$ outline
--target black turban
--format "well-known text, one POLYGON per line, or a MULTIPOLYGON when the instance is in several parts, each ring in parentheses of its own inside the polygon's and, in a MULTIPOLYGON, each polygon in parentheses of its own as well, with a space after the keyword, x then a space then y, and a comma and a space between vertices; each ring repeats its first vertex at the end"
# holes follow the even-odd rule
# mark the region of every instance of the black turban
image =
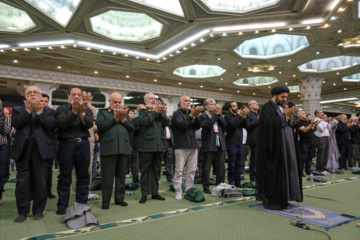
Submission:
POLYGON ((273 88, 272 87, 271 94, 274 95, 278 95, 285 92, 288 93, 290 92, 289 88, 286 86, 277 86, 273 88))

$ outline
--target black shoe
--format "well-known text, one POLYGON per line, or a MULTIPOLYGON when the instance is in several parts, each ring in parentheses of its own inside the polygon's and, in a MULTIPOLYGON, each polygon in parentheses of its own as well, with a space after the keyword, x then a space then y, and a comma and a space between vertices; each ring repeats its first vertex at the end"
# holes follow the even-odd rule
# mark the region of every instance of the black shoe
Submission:
POLYGON ((302 177, 306 177, 306 176, 303 172, 302 177))
POLYGON ((19 215, 14 221, 14 222, 19 223, 20 222, 24 222, 26 219, 26 215, 19 215))
POLYGON ((167 182, 172 182, 171 176, 167 176, 167 182))
POLYGON ((211 191, 208 189, 204 189, 204 193, 207 194, 211 194, 211 191))
POLYGON ((248 188, 244 185, 240 184, 241 185, 235 185, 235 187, 240 188, 248 188))
POLYGON ((54 195, 50 192, 47 193, 47 198, 52 199, 56 197, 55 195, 54 195))
POLYGON ((102 209, 106 210, 109 209, 109 205, 102 205, 101 208, 102 209))
POLYGON ((33 220, 38 220, 44 218, 44 215, 40 213, 36 213, 33 217, 33 220))
POLYGON ((118 201, 120 202, 115 202, 116 205, 124 206, 128 206, 128 204, 124 201, 118 201))
POLYGON ((56 212, 57 215, 65 215, 66 211, 66 209, 58 209, 56 212))
POLYGON ((164 201, 166 199, 164 198, 159 195, 152 195, 152 199, 160 200, 164 201))
POLYGON ((142 204, 146 202, 147 200, 147 196, 142 196, 142 197, 139 202, 139 203, 143 203, 142 204))

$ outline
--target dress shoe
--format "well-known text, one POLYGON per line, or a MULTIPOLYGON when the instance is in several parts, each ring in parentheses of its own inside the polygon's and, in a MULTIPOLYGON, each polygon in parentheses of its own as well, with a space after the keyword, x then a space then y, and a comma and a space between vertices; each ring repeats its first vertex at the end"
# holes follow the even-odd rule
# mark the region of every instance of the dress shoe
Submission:
POLYGON ((36 213, 33 217, 33 220, 38 220, 44 218, 44 215, 40 213, 36 213))
POLYGON ((103 205, 102 204, 101 209, 105 210, 109 209, 109 205, 103 205))
POLYGON ((166 199, 164 198, 159 195, 152 195, 152 199, 160 200, 164 201, 166 199))
POLYGON ((124 201, 118 201, 120 202, 115 202, 116 205, 124 206, 128 206, 128 204, 124 201))
POLYGON ((208 189, 204 189, 204 193, 207 194, 211 194, 211 191, 208 189))
POLYGON ((19 215, 14 221, 14 222, 19 223, 20 222, 24 222, 26 219, 26 215, 19 215))
POLYGON ((146 202, 147 200, 147 196, 142 196, 142 197, 139 202, 139 203, 143 203, 142 204, 146 202))
POLYGON ((56 197, 55 195, 54 195, 50 192, 47 193, 47 198, 52 199, 56 197))
POLYGON ((58 209, 56 212, 57 215, 65 215, 66 211, 66 209, 58 209))

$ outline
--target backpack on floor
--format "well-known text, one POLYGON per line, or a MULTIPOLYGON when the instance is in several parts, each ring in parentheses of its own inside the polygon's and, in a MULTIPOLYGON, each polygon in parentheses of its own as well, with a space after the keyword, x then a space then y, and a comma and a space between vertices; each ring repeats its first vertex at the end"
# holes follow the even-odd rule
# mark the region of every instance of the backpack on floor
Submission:
POLYGON ((190 201, 193 202, 203 202, 205 199, 204 195, 201 191, 196 188, 193 187, 191 188, 190 189, 186 191, 185 198, 190 201))

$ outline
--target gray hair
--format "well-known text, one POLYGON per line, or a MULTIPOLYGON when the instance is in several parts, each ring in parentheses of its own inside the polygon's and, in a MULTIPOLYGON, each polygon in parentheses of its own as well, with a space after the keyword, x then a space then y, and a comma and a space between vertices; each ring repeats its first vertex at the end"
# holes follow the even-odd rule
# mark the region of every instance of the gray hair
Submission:
POLYGON ((185 96, 189 97, 191 97, 187 95, 183 95, 181 96, 180 97, 180 102, 181 102, 183 97, 185 96))
POLYGON ((343 114, 341 114, 340 117, 340 119, 342 119, 346 117, 347 119, 347 115, 343 114))
POLYGON ((27 95, 27 92, 30 87, 36 87, 39 91, 40 95, 41 93, 41 89, 38 87, 34 85, 27 87, 25 91, 25 95, 27 95))
POLYGON ((250 107, 253 101, 256 101, 254 100, 250 100, 248 103, 248 107, 250 107))
POLYGON ((149 95, 154 95, 154 96, 156 95, 150 92, 148 94, 147 92, 144 96, 144 100, 148 100, 147 99, 149 95))
POLYGON ((210 102, 214 102, 212 103, 216 104, 216 101, 214 99, 210 98, 206 99, 204 102, 204 106, 210 105, 209 104, 210 102))
POLYGON ((350 118, 352 119, 350 120, 354 121, 359 118, 355 116, 354 116, 350 118))

